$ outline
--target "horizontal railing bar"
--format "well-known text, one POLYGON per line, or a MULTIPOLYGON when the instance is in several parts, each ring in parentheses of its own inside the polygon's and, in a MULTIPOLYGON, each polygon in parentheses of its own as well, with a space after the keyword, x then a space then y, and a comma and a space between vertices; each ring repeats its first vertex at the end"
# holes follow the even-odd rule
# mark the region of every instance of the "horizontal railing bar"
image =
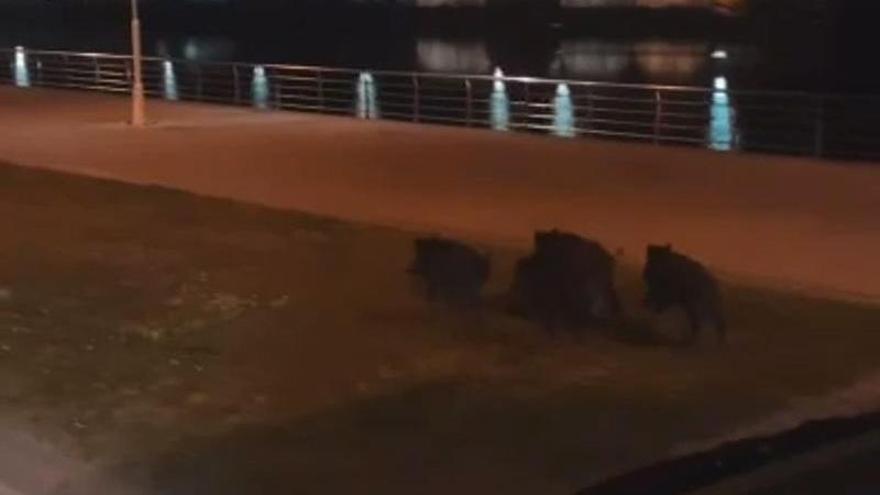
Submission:
POLYGON ((288 96, 281 96, 281 100, 314 100, 323 101, 329 103, 334 103, 343 104, 351 108, 353 104, 352 100, 326 97, 322 98, 314 97, 288 96))
POLYGON ((109 86, 96 85, 68 84, 54 84, 50 82, 50 83, 45 86, 50 87, 60 88, 75 89, 81 89, 94 90, 116 92, 129 92, 129 87, 109 86))
MULTIPOLYGON (((421 94, 417 96, 412 93, 393 93, 383 92, 381 95, 381 99, 382 105, 392 101, 401 101, 414 102, 417 100, 424 101, 425 97, 424 99, 421 94)), ((459 101, 462 103, 466 103, 465 98, 459 101)))
POLYGON ((46 81, 53 82, 60 84, 64 84, 66 82, 70 82, 77 83, 75 82, 102 83, 110 83, 122 85, 129 86, 129 82, 124 79, 117 80, 109 79, 101 79, 97 80, 94 78, 79 76, 68 76, 64 80, 42 79, 41 83, 46 81))
POLYGON ((591 109, 589 108, 579 108, 579 110, 590 111, 594 113, 613 113, 622 114, 636 115, 655 116, 655 111, 651 110, 647 110, 627 109, 612 107, 595 107, 591 109))
POLYGON ((592 101, 613 101, 629 103, 635 103, 651 105, 655 105, 656 100, 652 99, 638 98, 631 98, 608 96, 592 95, 588 97, 584 96, 572 98, 572 99, 580 104, 583 100, 592 101))
POLYGON ((48 73, 60 73, 83 74, 89 74, 94 75, 97 71, 93 65, 92 67, 82 68, 69 68, 71 67, 63 68, 60 67, 56 68, 44 68, 37 71, 37 72, 48 73))
POLYGON ((673 124, 661 122, 656 125, 660 129, 664 129, 695 130, 704 131, 706 130, 705 126, 698 126, 683 124, 673 124))
POLYGON ((664 119, 670 118, 689 119, 693 119, 708 120, 709 116, 702 114, 684 113, 664 111, 662 115, 664 119))
POLYGON ((294 104, 290 105, 284 105, 280 108, 285 109, 301 110, 314 111, 327 112, 337 114, 348 114, 350 110, 346 109, 339 109, 331 107, 322 106, 306 105, 297 105, 294 104))

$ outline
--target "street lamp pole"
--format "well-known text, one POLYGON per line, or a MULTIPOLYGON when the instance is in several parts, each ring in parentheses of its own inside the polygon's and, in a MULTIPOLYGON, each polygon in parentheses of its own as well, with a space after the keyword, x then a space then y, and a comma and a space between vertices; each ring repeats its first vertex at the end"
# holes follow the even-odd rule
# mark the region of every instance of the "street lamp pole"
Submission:
POLYGON ((131 31, 132 53, 133 78, 132 89, 132 102, 131 125, 135 127, 142 127, 145 123, 145 101, 142 68, 141 30, 138 9, 138 0, 131 0, 131 31))

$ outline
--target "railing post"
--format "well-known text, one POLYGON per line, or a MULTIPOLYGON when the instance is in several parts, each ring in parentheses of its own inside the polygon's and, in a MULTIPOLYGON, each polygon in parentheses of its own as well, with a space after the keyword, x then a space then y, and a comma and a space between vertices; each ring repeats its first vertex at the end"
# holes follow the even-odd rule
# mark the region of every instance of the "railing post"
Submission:
POLYGON ((38 57, 34 57, 35 76, 34 81, 35 79, 35 84, 39 86, 42 85, 42 60, 38 57))
POLYGON ((824 107, 824 97, 817 96, 814 134, 814 152, 815 156, 820 158, 824 155, 825 139, 824 118, 825 114, 824 107))
POLYGON ((324 92, 323 72, 319 69, 316 74, 318 98, 319 106, 322 111, 326 111, 326 104, 324 92))
POLYGON ((234 101, 236 105, 241 105, 241 90, 239 72, 237 63, 232 65, 233 81, 234 101))
POLYGON ((655 116, 653 128, 653 135, 655 144, 659 144, 661 135, 661 131, 663 115, 663 104, 661 96, 660 90, 654 90, 655 108, 655 116))
POLYGON ((412 77, 413 89, 413 115, 412 117, 414 122, 420 122, 420 91, 418 75, 413 73, 412 77))
POLYGON ((473 109, 472 102, 472 84, 470 79, 466 77, 465 81, 466 97, 466 124, 468 127, 472 126, 472 113, 473 109))
POLYGON ((270 85, 274 90, 274 108, 277 110, 282 109, 282 92, 283 90, 282 83, 280 80, 273 83, 267 73, 267 77, 270 81, 270 85))
POLYGON ((203 99, 203 77, 201 65, 195 64, 196 71, 196 75, 197 79, 196 90, 197 92, 196 97, 199 102, 203 99))
POLYGON ((529 130, 532 121, 531 110, 530 86, 530 82, 526 81, 524 83, 524 101, 525 113, 524 117, 525 129, 529 130))
POLYGON ((126 82, 129 87, 132 83, 132 62, 130 58, 126 58, 124 61, 125 72, 126 82))
POLYGON ((585 130, 589 131, 592 130, 592 121, 594 114, 594 105, 592 91, 588 88, 586 92, 587 106, 587 110, 586 117, 584 125, 585 130))
POLYGON ((99 86, 100 84, 100 65, 97 56, 93 56, 94 68, 94 82, 95 86, 99 86))

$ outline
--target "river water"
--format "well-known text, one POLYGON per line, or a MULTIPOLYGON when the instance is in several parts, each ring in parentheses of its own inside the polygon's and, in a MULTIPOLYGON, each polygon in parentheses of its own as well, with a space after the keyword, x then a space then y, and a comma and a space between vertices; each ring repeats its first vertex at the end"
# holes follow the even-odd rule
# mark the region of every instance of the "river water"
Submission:
MULTIPOLYGON (((499 67, 507 74, 618 82, 656 83, 710 87, 718 77, 724 77, 731 89, 805 90, 819 92, 872 92, 864 77, 840 66, 833 39, 807 21, 777 27, 716 29, 701 19, 662 19, 650 22, 648 29, 615 29, 636 21, 620 15, 572 27, 555 22, 531 24, 526 28, 489 20, 476 29, 461 29, 452 22, 431 26, 402 27, 382 18, 353 23, 349 15, 340 24, 327 19, 313 23, 301 19, 288 27, 276 20, 271 26, 265 17, 251 16, 210 28, 205 22, 145 19, 145 44, 147 54, 197 61, 229 61, 302 64, 356 68, 416 70, 430 72, 490 74, 499 67), (679 24, 687 29, 676 32, 679 24)), ((125 52, 129 50, 126 18, 114 20, 104 19, 89 23, 57 22, 46 29, 34 29, 32 20, 0 19, 0 46, 90 51, 125 52)))

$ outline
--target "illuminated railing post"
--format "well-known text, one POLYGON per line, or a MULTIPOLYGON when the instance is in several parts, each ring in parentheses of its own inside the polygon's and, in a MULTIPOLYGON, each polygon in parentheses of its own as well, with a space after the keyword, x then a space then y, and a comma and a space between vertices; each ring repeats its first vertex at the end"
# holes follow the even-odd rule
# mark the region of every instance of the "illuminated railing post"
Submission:
POLYGON ((20 87, 31 87, 31 82, 29 70, 27 62, 27 55, 25 49, 20 46, 16 46, 14 52, 13 70, 15 86, 20 87))
POLYGON ((376 84, 373 75, 368 72, 360 72, 357 84, 357 93, 356 112, 358 117, 364 119, 379 119, 379 114, 376 84))
POLYGON ((164 60, 162 64, 163 70, 163 95, 165 99, 175 101, 179 99, 179 94, 176 76, 174 66, 172 62, 168 60, 164 60))
POLYGON ((557 84, 556 93, 554 100, 554 120, 553 133, 558 136, 563 137, 574 137, 576 134, 574 109, 570 89, 568 85, 564 83, 557 84))
POLYGON ((268 109, 269 91, 269 84, 265 68, 261 65, 257 65, 253 69, 251 89, 253 107, 260 109, 268 109))
POLYGON ((727 78, 720 76, 715 78, 713 85, 712 100, 710 111, 710 123, 708 140, 710 148, 719 151, 729 151, 733 149, 734 145, 735 112, 732 107, 729 96, 727 78))
POLYGON ((505 131, 509 130, 510 115, 509 100, 507 94, 506 85, 504 81, 504 73, 500 67, 494 71, 493 90, 490 97, 490 121, 492 130, 505 131))

